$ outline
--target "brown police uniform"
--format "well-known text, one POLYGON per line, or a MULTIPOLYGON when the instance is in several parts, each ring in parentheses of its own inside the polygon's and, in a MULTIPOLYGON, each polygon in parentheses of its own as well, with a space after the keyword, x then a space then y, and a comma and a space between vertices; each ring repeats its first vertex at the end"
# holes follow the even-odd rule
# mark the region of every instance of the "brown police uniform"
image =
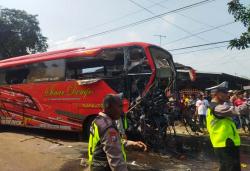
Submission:
MULTIPOLYGON (((240 165, 240 146, 237 146, 229 137, 226 141, 226 145, 227 146, 223 147, 214 148, 214 150, 219 159, 220 165, 220 171, 239 171, 241 170, 240 165)), ((217 118, 222 119, 225 117, 236 116, 241 114, 248 110, 248 108, 249 108, 247 104, 244 104, 238 107, 233 106, 229 106, 231 105, 226 103, 224 104, 216 104, 218 103, 212 101, 211 104, 211 106, 213 109, 214 114, 217 118)), ((237 134, 239 133, 234 133, 237 134)))
MULTIPOLYGON (((100 143, 97 143, 97 145, 94 151, 93 156, 93 160, 91 163, 90 169, 94 171, 98 170, 119 171, 127 171, 127 166, 122 151, 122 141, 118 131, 115 123, 109 116, 104 113, 100 113, 97 117, 93 122, 98 127, 98 131, 100 139, 100 143)), ((125 145, 129 142, 123 141, 125 145)))
MULTIPOLYGON (((224 104, 219 104, 216 99, 213 99, 208 110, 207 115, 207 127, 212 145, 220 163, 220 171, 241 171, 240 160, 240 137, 237 131, 236 126, 232 119, 233 116, 238 116, 242 114, 249 109, 250 101, 238 107, 233 106, 227 102, 222 103, 224 104)), ((211 90, 211 93, 216 93, 221 92, 227 95, 228 89, 228 83, 226 81, 218 85, 207 89, 207 90, 211 90)))

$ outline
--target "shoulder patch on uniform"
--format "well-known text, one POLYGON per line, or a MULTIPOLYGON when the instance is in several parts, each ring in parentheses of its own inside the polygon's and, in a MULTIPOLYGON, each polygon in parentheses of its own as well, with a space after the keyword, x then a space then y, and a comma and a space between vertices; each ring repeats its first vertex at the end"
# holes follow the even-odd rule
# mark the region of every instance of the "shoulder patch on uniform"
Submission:
POLYGON ((91 125, 90 130, 90 134, 94 135, 94 130, 93 125, 91 125))
POLYGON ((118 141, 118 133, 114 130, 110 130, 108 134, 109 134, 109 138, 110 142, 114 143, 118 141))

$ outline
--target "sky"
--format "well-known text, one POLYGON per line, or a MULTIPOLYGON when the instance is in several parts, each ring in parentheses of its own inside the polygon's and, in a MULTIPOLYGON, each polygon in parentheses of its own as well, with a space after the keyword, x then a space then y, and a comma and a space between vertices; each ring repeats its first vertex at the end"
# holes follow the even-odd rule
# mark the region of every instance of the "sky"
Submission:
MULTIPOLYGON (((246 30, 240 22, 234 22, 233 16, 228 13, 228 8, 227 4, 230 0, 216 0, 184 10, 169 14, 132 27, 89 38, 85 37, 142 20, 160 14, 202 1, 202 0, 9 0, 0 0, 0 6, 3 8, 13 8, 27 11, 30 14, 36 14, 39 21, 42 34, 48 38, 49 50, 62 49, 74 47, 92 47, 102 45, 136 41, 147 42, 158 45, 160 45, 160 39, 157 35, 162 35, 161 47, 170 51, 173 56, 174 61, 191 66, 198 71, 213 72, 221 72, 250 78, 250 48, 245 50, 232 50, 227 48, 228 43, 183 50, 173 51, 173 49, 228 40, 239 37, 246 30), (211 31, 195 35, 194 34, 204 31, 210 29, 211 31), (222 25, 222 27, 215 29, 214 28, 222 25)), ((250 5, 249 0, 240 0, 246 5, 250 5)))

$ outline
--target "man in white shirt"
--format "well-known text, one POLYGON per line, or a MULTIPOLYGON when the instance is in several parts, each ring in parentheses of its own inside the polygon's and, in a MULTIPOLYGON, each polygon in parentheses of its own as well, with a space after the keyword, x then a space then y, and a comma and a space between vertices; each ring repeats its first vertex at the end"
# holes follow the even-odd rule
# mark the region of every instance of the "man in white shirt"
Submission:
POLYGON ((199 118, 199 122, 200 128, 204 129, 206 124, 206 115, 209 104, 209 103, 205 98, 204 100, 204 96, 202 93, 198 98, 197 102, 196 103, 196 114, 198 114, 199 118))

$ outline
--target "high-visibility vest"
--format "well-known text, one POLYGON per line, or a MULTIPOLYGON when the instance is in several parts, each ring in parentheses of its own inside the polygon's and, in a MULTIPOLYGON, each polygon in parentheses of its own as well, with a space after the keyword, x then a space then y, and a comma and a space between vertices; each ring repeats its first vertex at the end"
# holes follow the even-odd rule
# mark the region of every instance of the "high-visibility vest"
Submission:
POLYGON ((227 117, 220 118, 216 117, 213 113, 213 110, 210 108, 208 108, 206 120, 207 122, 207 129, 209 133, 211 142, 212 142, 213 147, 226 147, 226 142, 228 138, 232 140, 233 141, 235 146, 240 146, 240 138, 236 128, 235 124, 232 119, 233 118, 227 117))
MULTIPOLYGON (((93 161, 93 159, 96 159, 97 157, 97 160, 105 162, 108 162, 106 156, 105 152, 103 151, 102 146, 100 142, 100 138, 98 128, 98 127, 93 121, 91 128, 90 127, 90 132, 88 148, 89 164, 91 165, 93 161)), ((126 160, 126 154, 124 146, 125 145, 121 142, 122 151, 125 162, 126 160)), ((104 132, 108 129, 114 126, 110 126, 109 128, 108 126, 104 132)))
POLYGON ((127 114, 124 114, 123 121, 124 130, 126 131, 128 128, 128 123, 127 114))

